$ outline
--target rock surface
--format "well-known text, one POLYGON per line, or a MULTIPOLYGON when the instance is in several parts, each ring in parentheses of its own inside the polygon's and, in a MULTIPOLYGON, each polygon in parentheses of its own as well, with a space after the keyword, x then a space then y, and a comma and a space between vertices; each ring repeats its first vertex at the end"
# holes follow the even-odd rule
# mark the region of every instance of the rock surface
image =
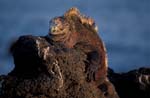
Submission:
POLYGON ((93 19, 82 15, 79 12, 76 8, 72 8, 63 15, 63 16, 52 19, 48 36, 34 36, 30 35, 22 36, 13 44, 11 48, 11 52, 14 58, 15 67, 13 71, 6 76, 0 76, 0 98, 119 98, 112 83, 108 80, 107 75, 107 60, 105 48, 102 41, 98 36, 97 32, 97 28, 93 19))
POLYGON ((118 94, 120 97, 121 98, 150 98, 150 68, 138 68, 140 69, 130 71, 126 73, 116 73, 111 69, 108 70, 108 76, 110 80, 114 85, 118 94))

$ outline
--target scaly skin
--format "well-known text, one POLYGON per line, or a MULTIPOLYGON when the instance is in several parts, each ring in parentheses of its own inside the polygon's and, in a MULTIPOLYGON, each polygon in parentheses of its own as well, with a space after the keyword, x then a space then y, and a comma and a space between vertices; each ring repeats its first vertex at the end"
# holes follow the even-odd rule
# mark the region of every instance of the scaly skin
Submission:
POLYGON ((76 48, 81 50, 87 54, 87 60, 86 65, 87 63, 87 69, 86 73, 88 74, 87 79, 88 81, 92 81, 96 83, 100 84, 104 81, 101 80, 105 80, 107 73, 107 59, 105 47, 102 40, 99 37, 97 33, 97 27, 93 19, 80 14, 80 13, 77 8, 71 8, 61 17, 57 17, 53 19, 52 20, 50 23, 50 29, 49 33, 50 39, 51 39, 55 42, 58 42, 62 44, 68 48, 76 48))

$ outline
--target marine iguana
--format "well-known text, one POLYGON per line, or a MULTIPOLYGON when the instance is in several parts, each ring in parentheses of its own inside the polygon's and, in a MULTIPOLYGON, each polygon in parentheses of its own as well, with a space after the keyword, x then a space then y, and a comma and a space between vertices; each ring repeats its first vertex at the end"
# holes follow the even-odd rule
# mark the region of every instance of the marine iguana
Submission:
POLYGON ((87 74, 87 79, 88 81, 92 81, 98 83, 98 84, 104 82, 100 80, 105 80, 107 73, 107 59, 106 50, 103 42, 98 35, 97 31, 98 33, 97 27, 95 24, 94 20, 91 18, 81 14, 77 8, 71 8, 62 16, 53 18, 50 22, 49 37, 53 42, 61 43, 62 44, 66 47, 70 49, 73 48, 79 49, 86 53, 87 55, 87 61, 85 62, 87 66, 86 72, 87 74))

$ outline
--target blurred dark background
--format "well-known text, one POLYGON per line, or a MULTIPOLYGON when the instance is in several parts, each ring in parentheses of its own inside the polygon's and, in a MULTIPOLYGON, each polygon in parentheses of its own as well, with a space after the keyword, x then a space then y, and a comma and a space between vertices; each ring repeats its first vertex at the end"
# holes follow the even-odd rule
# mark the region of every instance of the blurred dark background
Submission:
POLYGON ((0 74, 6 74, 11 71, 14 67, 13 60, 8 50, 10 46, 19 36, 24 35, 30 34, 35 35, 47 35, 49 26, 49 20, 54 17, 62 15, 65 11, 74 6, 76 6, 81 12, 94 18, 99 28, 99 33, 101 37, 104 41, 106 45, 108 53, 109 65, 113 69, 118 72, 125 72, 129 70, 143 66, 150 67, 150 0, 0 0, 0 74))

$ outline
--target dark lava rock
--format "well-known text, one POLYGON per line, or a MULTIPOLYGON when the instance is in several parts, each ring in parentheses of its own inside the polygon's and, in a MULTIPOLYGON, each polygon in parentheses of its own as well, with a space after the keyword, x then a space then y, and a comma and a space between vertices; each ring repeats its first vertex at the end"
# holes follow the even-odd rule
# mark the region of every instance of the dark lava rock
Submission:
POLYGON ((110 80, 114 85, 118 94, 120 97, 121 98, 150 98, 150 68, 138 68, 140 69, 130 71, 126 73, 116 73, 111 69, 109 69, 108 74, 108 76, 110 80))
MULTIPOLYGON (((56 24, 53 25, 59 27, 51 28, 52 31, 50 36, 34 36, 30 35, 22 36, 13 44, 11 48, 11 52, 14 58, 15 69, 6 76, 0 76, 0 98, 119 98, 112 84, 108 79, 106 75, 107 68, 105 59, 105 50, 102 43, 98 42, 97 41, 100 41, 95 31, 95 24, 87 17, 81 15, 82 21, 78 21, 77 22, 81 25, 80 26, 76 25, 74 29, 80 29, 81 31, 88 31, 84 33, 88 37, 88 41, 81 39, 77 41, 81 41, 85 42, 76 45, 74 38, 78 38, 80 36, 73 32, 73 31, 68 33, 68 29, 68 24, 63 24, 67 26, 57 25, 61 22, 65 22, 59 20, 60 18, 56 18, 56 24), (70 43, 63 39, 69 38, 70 43), (94 35, 90 40, 89 34, 94 35), (62 39, 64 40, 58 43, 58 39, 62 39), (99 46, 93 47, 98 44, 100 44, 100 48, 99 46), (69 35, 74 33, 74 37, 69 35), (100 75, 95 78, 95 74, 100 75), (89 82, 89 76, 92 77, 89 82), (96 41, 92 39, 98 38, 96 41), (94 43, 94 45, 91 44, 90 41, 94 43), (99 77, 103 77, 100 80, 99 77), (90 46, 88 46, 90 42, 90 46)), ((65 16, 69 17, 69 21, 71 20, 71 23, 74 23, 81 18, 78 16, 74 16, 76 12, 76 8, 72 8, 70 13, 62 16, 61 19, 67 18, 65 16), (70 17, 71 16, 69 15, 74 15, 70 17)), ((82 33, 84 32, 77 32, 82 33)), ((73 26, 75 25, 70 25, 73 26)))
POLYGON ((67 49, 60 45, 56 43, 53 45, 47 42, 45 38, 43 37, 27 36, 23 36, 18 39, 18 40, 13 46, 11 50, 14 57, 15 67, 13 71, 11 72, 6 76, 1 76, 0 79, 0 98, 117 98, 117 95, 112 85, 108 80, 106 81, 97 88, 94 84, 90 83, 86 80, 86 72, 85 74, 86 67, 85 62, 87 58, 83 51, 72 49, 67 49))

